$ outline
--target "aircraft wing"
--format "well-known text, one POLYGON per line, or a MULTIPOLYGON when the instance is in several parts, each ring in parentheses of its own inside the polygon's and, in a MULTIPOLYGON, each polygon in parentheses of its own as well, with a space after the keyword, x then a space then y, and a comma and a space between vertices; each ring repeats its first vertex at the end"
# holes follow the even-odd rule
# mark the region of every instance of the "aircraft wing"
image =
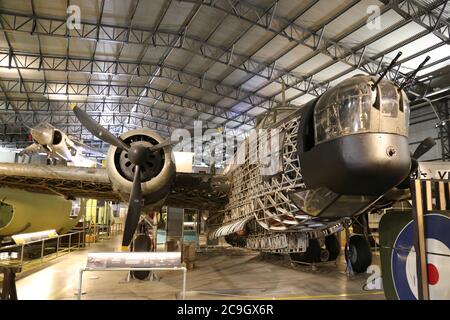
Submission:
POLYGON ((228 192, 230 187, 229 181, 227 177, 223 175, 218 175, 199 173, 178 173, 165 204, 178 207, 198 209, 218 209, 224 206, 227 201, 228 192))
MULTIPOLYGON (((122 199, 119 193, 114 190, 105 169, 101 168, 88 168, 65 166, 56 166, 8 163, 0 163, 0 186, 26 190, 32 192, 60 195, 70 198, 93 198, 102 200, 123 201, 129 199, 122 199)), ((226 203, 229 186, 228 179, 222 175, 217 175, 194 173, 177 173, 176 178, 167 199, 166 204, 178 207, 201 209, 212 209, 219 208, 226 203)))
POLYGON ((0 163, 0 186, 26 190, 26 191, 51 194, 60 195, 70 198, 75 198, 79 197, 86 198, 94 198, 104 200, 121 201, 120 194, 114 191, 105 169, 99 168, 86 168, 63 166, 55 166, 24 164, 10 163, 0 163))
POLYGON ((22 156, 25 155, 31 155, 45 150, 42 146, 36 143, 33 143, 24 149, 18 154, 22 156))
POLYGON ((105 153, 95 148, 85 144, 82 142, 74 138, 70 137, 71 141, 75 144, 76 147, 82 149, 82 152, 87 153, 94 154, 98 156, 105 156, 105 153))

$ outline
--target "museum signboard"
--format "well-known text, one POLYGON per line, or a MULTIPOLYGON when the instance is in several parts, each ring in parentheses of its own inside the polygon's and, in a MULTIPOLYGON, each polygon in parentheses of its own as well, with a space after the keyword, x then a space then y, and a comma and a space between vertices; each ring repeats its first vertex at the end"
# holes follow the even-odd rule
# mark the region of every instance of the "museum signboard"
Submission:
POLYGON ((181 267, 181 252, 113 252, 111 253, 89 253, 88 255, 86 267, 94 269, 124 268, 128 269, 135 268, 168 268, 181 267))

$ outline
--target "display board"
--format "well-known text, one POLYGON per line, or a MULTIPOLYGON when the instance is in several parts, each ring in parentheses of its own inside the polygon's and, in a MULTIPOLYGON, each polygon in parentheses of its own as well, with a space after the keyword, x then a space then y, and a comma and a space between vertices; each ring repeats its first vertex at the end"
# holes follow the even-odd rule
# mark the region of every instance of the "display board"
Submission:
POLYGON ((181 252, 114 252, 112 253, 90 253, 88 254, 86 267, 91 269, 126 268, 168 268, 181 267, 181 252))

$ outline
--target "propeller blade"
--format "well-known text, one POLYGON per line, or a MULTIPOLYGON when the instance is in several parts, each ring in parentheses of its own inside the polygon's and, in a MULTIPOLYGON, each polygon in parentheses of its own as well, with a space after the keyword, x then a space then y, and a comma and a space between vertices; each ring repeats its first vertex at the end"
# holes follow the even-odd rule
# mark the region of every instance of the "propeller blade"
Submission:
POLYGON ((122 140, 115 136, 97 122, 92 118, 83 110, 75 105, 76 104, 71 104, 70 107, 78 119, 85 128, 91 133, 98 138, 110 144, 115 146, 120 149, 129 150, 129 146, 122 141, 122 140))
POLYGON ((122 246, 126 247, 130 244, 138 224, 140 216, 141 210, 142 192, 141 187, 140 166, 136 164, 135 169, 132 190, 130 196, 127 216, 125 224, 124 232, 123 237, 122 246))
POLYGON ((430 137, 429 137, 422 141, 415 151, 412 157, 417 160, 418 159, 420 158, 429 151, 436 145, 436 142, 430 137))
POLYGON ((152 152, 157 151, 165 147, 175 145, 179 143, 179 141, 171 141, 171 139, 168 139, 164 141, 163 142, 158 144, 151 147, 148 147, 148 150, 152 152))

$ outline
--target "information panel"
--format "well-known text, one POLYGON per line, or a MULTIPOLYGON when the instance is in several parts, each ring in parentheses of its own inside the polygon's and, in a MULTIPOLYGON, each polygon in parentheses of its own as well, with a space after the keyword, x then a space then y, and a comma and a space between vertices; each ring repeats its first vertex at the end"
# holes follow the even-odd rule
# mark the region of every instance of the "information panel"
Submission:
POLYGON ((114 252, 112 253, 89 253, 88 255, 86 267, 95 269, 120 268, 168 268, 181 267, 181 252, 114 252))

